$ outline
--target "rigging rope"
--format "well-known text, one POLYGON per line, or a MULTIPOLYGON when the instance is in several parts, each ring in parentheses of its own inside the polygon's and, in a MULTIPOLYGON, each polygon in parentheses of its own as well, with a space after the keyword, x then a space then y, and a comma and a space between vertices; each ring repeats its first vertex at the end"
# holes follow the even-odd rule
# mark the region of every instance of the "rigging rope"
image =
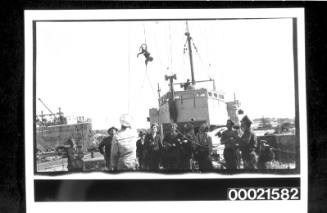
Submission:
MULTIPOLYGON (((212 72, 211 59, 209 52, 208 37, 207 35, 211 35, 214 33, 210 32, 210 34, 208 34, 208 30, 205 26, 205 30, 202 31, 205 31, 204 35, 205 37, 206 51, 208 62, 208 66, 209 78, 210 76, 210 79, 213 74, 212 72)), ((210 27, 210 31, 212 30, 210 27)))
MULTIPOLYGON (((165 71, 165 74, 167 74, 169 73, 166 73, 166 71, 165 67, 162 62, 161 60, 161 56, 160 58, 158 51, 157 54, 156 58, 158 58, 159 63, 161 66, 165 71)), ((154 42, 156 50, 159 50, 158 46, 157 42, 158 43, 155 35, 154 38, 154 42)))
MULTIPOLYGON (((151 83, 151 81, 148 74, 147 70, 148 66, 147 68, 147 64, 146 62, 145 69, 145 73, 141 86, 141 88, 143 88, 145 80, 145 78, 147 78, 151 88, 153 94, 155 99, 157 99, 156 96, 154 89, 151 83)), ((147 47, 146 35, 145 26, 143 23, 144 33, 144 37, 145 43, 144 43, 147 47)))
POLYGON ((143 22, 144 34, 144 36, 145 42, 143 43, 147 44, 146 37, 146 35, 145 26, 143 22))
POLYGON ((130 59, 130 29, 128 26, 128 113, 130 113, 130 82, 131 84, 130 79, 130 62, 131 64, 130 59))
POLYGON ((173 61, 172 57, 173 59, 172 54, 172 43, 171 34, 171 30, 170 25, 168 25, 169 29, 169 37, 170 51, 170 66, 171 70, 170 68, 171 72, 171 75, 173 75, 172 66, 172 59, 173 61))
MULTIPOLYGON (((198 146, 203 146, 201 147, 209 148, 208 145, 204 145, 197 143, 196 142, 196 141, 190 138, 183 133, 177 129, 175 130, 181 135, 183 135, 181 136, 194 144, 198 146)), ((211 144, 212 148, 214 147, 218 147, 220 145, 215 145, 211 144)), ((195 135, 194 135, 195 137, 197 136, 195 135)))
POLYGON ((155 91, 151 83, 151 81, 147 72, 147 67, 146 65, 145 75, 146 75, 150 85, 155 101, 157 99, 156 96, 155 91))
MULTIPOLYGON (((197 53, 200 60, 203 65, 205 64, 203 61, 201 56, 197 48, 193 39, 192 37, 192 44, 196 52, 197 53)), ((207 75, 208 73, 208 77, 211 78, 211 76, 208 70, 206 69, 205 68, 207 75)))

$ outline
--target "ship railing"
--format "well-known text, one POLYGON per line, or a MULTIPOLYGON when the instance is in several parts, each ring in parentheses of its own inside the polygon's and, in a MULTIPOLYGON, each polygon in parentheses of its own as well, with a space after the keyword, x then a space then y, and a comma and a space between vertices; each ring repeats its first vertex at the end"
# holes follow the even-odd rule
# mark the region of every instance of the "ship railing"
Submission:
MULTIPOLYGON (((175 100, 184 99, 184 100, 188 99, 192 99, 196 97, 207 97, 208 95, 207 90, 205 89, 198 89, 194 90, 190 90, 180 91, 176 91, 174 94, 174 98, 175 100)), ((168 92, 159 99, 160 106, 161 105, 167 103, 169 100, 170 92, 168 92)))

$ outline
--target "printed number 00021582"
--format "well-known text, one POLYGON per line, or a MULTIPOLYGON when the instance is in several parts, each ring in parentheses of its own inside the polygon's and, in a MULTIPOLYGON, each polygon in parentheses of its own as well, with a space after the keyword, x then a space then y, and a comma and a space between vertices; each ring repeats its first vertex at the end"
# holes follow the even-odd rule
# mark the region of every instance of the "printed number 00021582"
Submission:
POLYGON ((274 187, 270 188, 267 187, 263 188, 229 188, 227 191, 228 200, 236 201, 237 200, 241 200, 239 201, 246 200, 298 200, 300 199, 299 192, 299 188, 295 187, 274 187))

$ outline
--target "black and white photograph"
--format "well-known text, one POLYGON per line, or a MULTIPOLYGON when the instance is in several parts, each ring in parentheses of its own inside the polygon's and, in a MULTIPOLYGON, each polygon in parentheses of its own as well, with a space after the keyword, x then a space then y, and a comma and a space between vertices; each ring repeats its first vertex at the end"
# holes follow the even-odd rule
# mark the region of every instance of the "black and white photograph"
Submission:
MULTIPOLYGON (((85 179, 94 178, 109 179, 127 176, 132 179, 144 175, 148 178, 178 178, 187 175, 198 178, 228 178, 250 177, 254 178, 271 177, 299 177, 306 172, 306 125, 305 86, 303 9, 289 9, 221 10, 173 10, 29 11, 25 11, 26 63, 26 111, 26 148, 26 174, 42 179, 63 178, 85 179)), ((229 200, 238 199, 237 190, 230 187, 228 192, 229 200)), ((301 199, 299 195, 291 188, 289 198, 301 199)), ((282 199, 286 192, 281 189, 282 199)))
POLYGON ((292 18, 278 19, 252 19, 154 20, 52 21, 37 22, 35 28, 36 43, 35 98, 36 106, 35 117, 36 133, 35 153, 36 173, 63 171, 72 172, 95 171, 133 171, 156 172, 168 171, 205 172, 228 170, 241 172, 248 171, 281 170, 290 172, 299 171, 299 139, 296 133, 299 129, 297 125, 294 74, 294 37, 292 18))

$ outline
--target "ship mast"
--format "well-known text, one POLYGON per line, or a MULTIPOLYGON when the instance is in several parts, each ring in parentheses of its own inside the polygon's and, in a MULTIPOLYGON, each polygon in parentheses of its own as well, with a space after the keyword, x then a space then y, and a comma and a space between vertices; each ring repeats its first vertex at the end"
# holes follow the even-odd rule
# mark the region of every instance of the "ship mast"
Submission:
POLYGON ((195 83, 194 73, 193 62, 192 50, 191 41, 192 37, 190 35, 189 30, 188 23, 186 20, 186 30, 185 34, 187 38, 188 47, 189 51, 190 62, 191 74, 192 81, 192 85, 195 85, 196 81, 195 83))

